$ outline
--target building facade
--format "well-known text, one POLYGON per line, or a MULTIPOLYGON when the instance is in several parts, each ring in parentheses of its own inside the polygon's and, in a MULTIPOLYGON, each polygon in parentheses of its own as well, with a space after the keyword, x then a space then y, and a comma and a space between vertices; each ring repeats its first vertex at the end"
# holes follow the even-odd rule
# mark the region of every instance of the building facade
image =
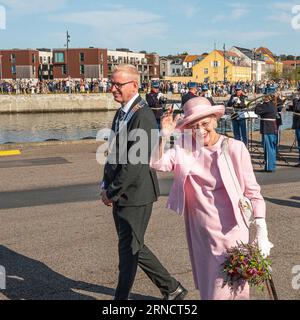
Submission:
POLYGON ((160 77, 160 68, 159 55, 155 53, 149 53, 145 55, 148 63, 149 71, 149 80, 158 80, 160 77))
POLYGON ((173 60, 167 57, 160 57, 160 76, 161 78, 170 77, 172 76, 172 67, 171 69, 172 62, 173 60))
POLYGON ((135 66, 138 70, 140 74, 140 82, 147 82, 155 79, 159 79, 160 74, 159 56, 156 54, 148 54, 144 52, 137 53, 125 48, 121 48, 123 49, 108 50, 108 76, 110 77, 113 70, 117 65, 122 64, 131 64, 135 66))
POLYGON ((192 72, 194 66, 202 60, 204 59, 204 57, 200 55, 187 55, 184 60, 183 63, 183 69, 184 76, 190 77, 193 75, 192 72))
POLYGON ((275 56, 269 49, 264 47, 261 47, 257 49, 256 52, 262 55, 266 63, 266 71, 267 75, 270 73, 275 72, 279 75, 282 75, 283 71, 283 64, 282 62, 277 60, 275 56))
POLYGON ((206 56, 206 57, 193 67, 193 81, 198 82, 219 82, 228 81, 232 82, 243 81, 247 81, 251 80, 251 67, 248 65, 237 55, 231 52, 226 52, 224 57, 223 51, 219 50, 215 50, 206 56))
POLYGON ((64 79, 68 77, 75 79, 107 79, 108 75, 107 60, 107 49, 93 48, 74 48, 70 49, 53 49, 53 77, 56 79, 64 79))
POLYGON ((0 50, 0 55, 2 56, 1 61, 1 68, 0 72, 1 76, 1 79, 9 80, 14 79, 38 79, 39 71, 39 54, 38 50, 26 49, 14 49, 10 50, 0 50))
POLYGON ((261 81, 266 79, 267 75, 267 66, 264 58, 259 52, 255 51, 255 49, 251 50, 246 48, 237 47, 235 46, 230 49, 230 51, 235 53, 248 64, 251 68, 251 80, 256 81, 261 81))
POLYGON ((38 76, 40 80, 52 80, 53 78, 53 53, 51 49, 37 49, 39 52, 39 76, 38 76))

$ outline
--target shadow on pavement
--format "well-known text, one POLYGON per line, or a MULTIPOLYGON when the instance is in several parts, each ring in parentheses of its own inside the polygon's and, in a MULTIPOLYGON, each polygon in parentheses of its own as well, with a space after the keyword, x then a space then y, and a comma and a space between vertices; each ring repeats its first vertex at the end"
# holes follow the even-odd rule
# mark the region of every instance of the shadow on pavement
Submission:
MULTIPOLYGON (((42 206, 56 204, 87 202, 100 200, 99 191, 99 185, 96 183, 90 183, 88 184, 82 184, 61 186, 57 187, 26 190, 21 190, 0 192, 0 210, 9 209, 31 207, 42 206)), ((300 172, 299 168, 294 168, 290 167, 288 168, 280 169, 273 173, 267 173, 263 172, 262 168, 259 170, 255 170, 257 176, 257 180, 260 185, 270 185, 274 184, 298 182, 300 179, 300 172)), ((173 182, 173 177, 159 179, 159 184, 162 197, 163 196, 168 196, 173 182)))
POLYGON ((264 197, 265 200, 269 202, 274 203, 274 204, 287 207, 300 208, 300 202, 291 201, 287 200, 277 199, 272 198, 264 197))
POLYGON ((83 184, 81 185, 72 185, 66 186, 41 189, 26 190, 3 192, 0 193, 0 209, 9 209, 18 208, 31 207, 55 204, 71 203, 80 202, 93 201, 100 200, 99 191, 99 186, 96 184, 83 184))
MULTIPOLYGON (((88 295, 74 291, 75 290, 82 290, 82 291, 100 294, 112 297, 114 296, 115 290, 111 288, 99 285, 96 285, 80 281, 76 281, 66 277, 56 272, 43 263, 33 259, 29 258, 0 245, 0 264, 6 269, 6 289, 0 292, 9 299, 14 300, 96 300, 95 298, 88 295)), ((131 297, 134 300, 157 300, 157 298, 149 296, 145 296, 137 294, 132 294, 131 297)))

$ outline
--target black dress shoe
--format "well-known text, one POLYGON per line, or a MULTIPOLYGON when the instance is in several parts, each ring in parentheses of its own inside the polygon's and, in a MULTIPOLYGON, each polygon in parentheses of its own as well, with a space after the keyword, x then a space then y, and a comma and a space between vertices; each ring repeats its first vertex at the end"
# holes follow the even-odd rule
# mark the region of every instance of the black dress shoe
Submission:
POLYGON ((180 283, 178 287, 173 293, 168 293, 168 294, 164 296, 163 300, 184 300, 188 292, 180 283))
POLYGON ((300 163, 295 165, 293 166, 295 167, 300 167, 300 163))

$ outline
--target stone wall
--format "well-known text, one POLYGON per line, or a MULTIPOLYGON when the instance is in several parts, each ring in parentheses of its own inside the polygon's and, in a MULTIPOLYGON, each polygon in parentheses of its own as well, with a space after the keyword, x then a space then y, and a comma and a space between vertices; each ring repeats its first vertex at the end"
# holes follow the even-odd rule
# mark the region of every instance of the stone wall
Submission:
POLYGON ((26 113, 49 112, 53 112, 96 111, 102 111, 115 110, 118 108, 118 104, 114 102, 111 94, 75 94, 71 95, 65 94, 50 94, 48 95, 17 95, 19 96, 11 95, 12 96, 6 95, 0 96, 0 113, 26 113))

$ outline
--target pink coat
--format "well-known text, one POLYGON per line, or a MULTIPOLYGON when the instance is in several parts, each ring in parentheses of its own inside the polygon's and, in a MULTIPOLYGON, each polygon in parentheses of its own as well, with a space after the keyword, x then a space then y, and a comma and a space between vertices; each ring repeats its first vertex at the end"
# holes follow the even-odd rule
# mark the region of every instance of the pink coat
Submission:
MULTIPOLYGON (((185 211, 185 200, 184 187, 186 179, 189 174, 194 162, 196 161, 196 157, 195 153, 188 153, 180 145, 175 145, 175 148, 168 150, 159 161, 155 163, 151 160, 150 164, 153 169, 164 172, 169 172, 174 171, 174 182, 170 192, 167 208, 171 209, 181 215, 183 215, 185 211)), ((252 204, 255 218, 258 217, 265 218, 266 214, 266 207, 265 202, 261 194, 261 189, 257 182, 253 169, 250 155, 243 142, 232 139, 229 139, 228 148, 235 170, 238 179, 245 196, 250 199, 252 204)), ((244 223, 239 206, 239 197, 237 193, 233 182, 225 159, 220 150, 217 161, 223 183, 231 201, 237 223, 240 225, 244 223)))

